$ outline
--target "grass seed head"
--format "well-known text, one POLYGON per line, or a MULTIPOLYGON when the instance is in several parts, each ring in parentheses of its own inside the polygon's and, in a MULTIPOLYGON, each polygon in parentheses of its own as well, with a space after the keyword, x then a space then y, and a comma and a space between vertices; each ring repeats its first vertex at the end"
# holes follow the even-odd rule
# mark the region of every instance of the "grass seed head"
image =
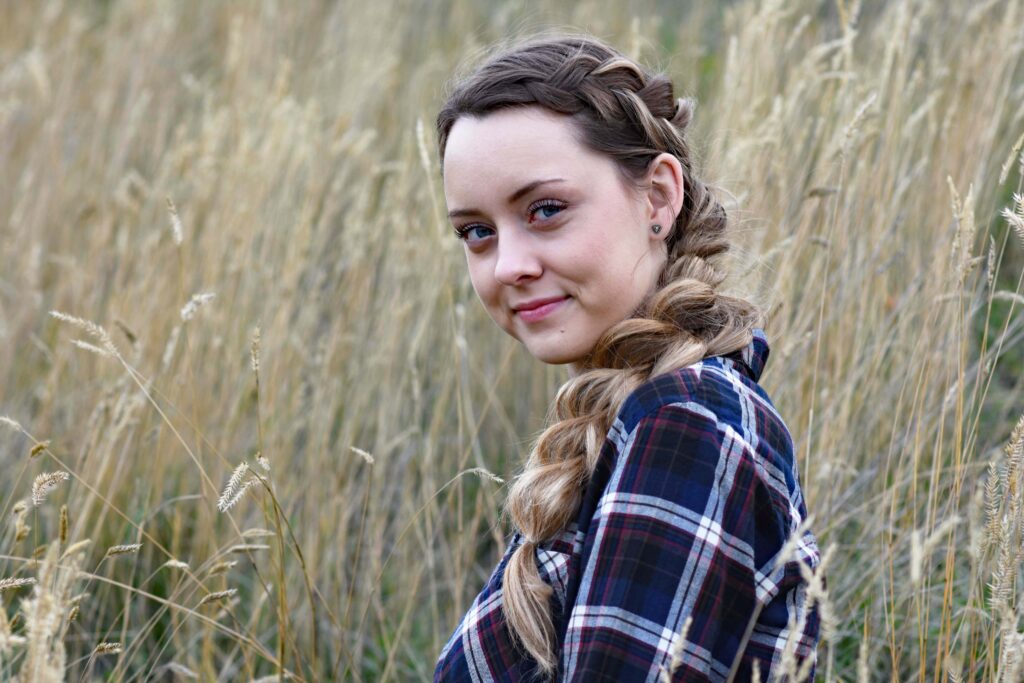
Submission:
POLYGON ((237 565, 238 561, 236 560, 232 560, 228 561, 223 561, 217 563, 211 567, 207 574, 209 576, 214 576, 224 574, 232 568, 237 565))
POLYGON ((166 199, 169 217, 170 218, 172 234, 175 245, 180 247, 183 243, 183 227, 179 215, 173 202, 168 196, 166 199))
POLYGON ((200 308, 216 297, 215 293, 209 292, 194 294, 181 310, 180 315, 182 321, 186 322, 192 319, 200 308))
POLYGON ((41 505, 49 492, 56 488, 58 484, 70 478, 69 472, 60 470, 54 472, 41 474, 36 477, 33 483, 32 490, 32 501, 35 506, 41 505))
POLYGON ((211 593, 203 597, 197 606, 202 606, 209 603, 218 602, 230 597, 237 593, 237 589, 233 588, 225 590, 211 593))
POLYGON ((119 654, 122 650, 122 644, 117 642, 101 642, 94 648, 94 654, 98 655, 107 654, 119 654))
POLYGON ((163 567, 181 569, 188 569, 189 565, 182 561, 176 559, 172 559, 165 562, 162 566, 163 567))
POLYGON ((8 578, 0 579, 0 593, 26 586, 33 585, 36 583, 36 579, 32 577, 27 577, 25 578, 8 578))
POLYGON ((85 539, 74 543, 67 547, 61 557, 62 560, 69 558, 85 550, 91 543, 91 539, 85 539))
POLYGON ((106 552, 105 557, 136 553, 141 549, 142 545, 141 543, 135 543, 133 544, 116 545, 108 548, 106 552))

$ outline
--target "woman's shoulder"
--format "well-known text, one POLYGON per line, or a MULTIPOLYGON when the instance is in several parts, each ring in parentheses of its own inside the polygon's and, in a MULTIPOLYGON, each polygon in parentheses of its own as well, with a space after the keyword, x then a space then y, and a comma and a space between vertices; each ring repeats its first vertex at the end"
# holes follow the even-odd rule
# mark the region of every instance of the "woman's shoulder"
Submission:
POLYGON ((681 448, 683 443, 696 439, 706 443, 705 452, 729 453, 733 457, 748 458, 761 478, 781 495, 783 500, 802 505, 798 468, 792 436, 784 420, 767 393, 758 383, 765 366, 769 351, 767 337, 762 329, 756 327, 747 346, 727 355, 708 357, 696 363, 650 379, 634 390, 623 403, 608 435, 615 454, 638 448, 636 434, 642 431, 647 439, 657 433, 658 443, 681 448), (649 428, 640 429, 645 421, 649 428))
POLYGON ((726 355, 707 357, 696 363, 651 378, 633 390, 620 407, 616 421, 627 434, 643 418, 667 406, 686 405, 712 413, 719 420, 743 427, 744 411, 766 410, 782 421, 768 394, 758 383, 766 364, 770 349, 764 329, 754 328, 750 342, 744 347, 726 355))
POLYGON ((642 420, 683 411, 714 423, 720 432, 726 432, 750 445, 750 450, 776 466, 787 470, 795 467, 793 437, 768 393, 758 383, 766 365, 769 351, 768 339, 763 329, 755 327, 750 344, 727 354, 704 358, 689 366, 649 379, 631 392, 624 402, 613 423, 608 436, 618 451, 623 451, 630 436, 642 420))

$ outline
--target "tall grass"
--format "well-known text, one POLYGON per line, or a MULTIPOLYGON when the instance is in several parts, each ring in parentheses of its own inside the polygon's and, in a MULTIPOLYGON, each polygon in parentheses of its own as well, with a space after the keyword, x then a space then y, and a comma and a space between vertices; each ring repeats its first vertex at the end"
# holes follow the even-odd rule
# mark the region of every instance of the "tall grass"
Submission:
POLYGON ((499 516, 505 482, 514 475, 565 369, 541 365, 495 328, 475 300, 459 245, 446 225, 431 126, 445 79, 483 44, 552 23, 590 30, 674 75, 680 92, 699 96, 694 138, 734 220, 733 287, 771 308, 771 355, 763 381, 793 431, 814 531, 832 556, 826 574, 834 614, 819 652, 822 680, 1016 680, 1024 653, 1019 585, 1024 527, 1022 277, 1024 271, 1022 7, 1021 2, 746 2, 688 8, 649 0, 633 3, 419 2, 5 2, 0 29, 0 409, 1 511, 10 524, 0 538, 0 678, 90 678, 419 680, 429 678, 434 659, 502 552, 508 526, 499 516))

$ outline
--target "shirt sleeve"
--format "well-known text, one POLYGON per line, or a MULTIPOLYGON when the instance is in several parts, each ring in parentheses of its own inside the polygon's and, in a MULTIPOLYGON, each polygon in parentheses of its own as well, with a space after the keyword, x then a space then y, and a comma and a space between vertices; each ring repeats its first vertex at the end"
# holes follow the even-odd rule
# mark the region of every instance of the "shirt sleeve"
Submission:
MULTIPOLYGON (((721 423, 704 404, 676 403, 659 407, 642 418, 625 439, 587 532, 580 560, 580 584, 568 614, 561 660, 565 681, 658 681, 664 668, 672 681, 724 681, 738 658, 736 680, 751 680, 751 667, 757 665, 763 682, 777 675, 787 640, 798 662, 810 659, 812 679, 818 624, 816 613, 806 614, 806 589, 795 560, 776 568, 776 559, 798 521, 780 461, 768 462, 730 425, 721 423), (673 671, 672 645, 688 618, 692 618, 673 671)), ((817 547, 810 541, 799 544, 805 563, 817 566, 817 547)))

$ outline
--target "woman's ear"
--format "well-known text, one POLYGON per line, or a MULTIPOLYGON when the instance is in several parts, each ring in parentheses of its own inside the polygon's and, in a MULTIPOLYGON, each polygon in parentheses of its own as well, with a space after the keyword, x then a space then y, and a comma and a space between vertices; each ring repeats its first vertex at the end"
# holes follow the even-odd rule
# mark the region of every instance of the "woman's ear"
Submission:
MULTIPOLYGON (((661 153, 651 161, 648 172, 649 189, 647 195, 649 224, 658 224, 670 229, 682 208, 685 189, 685 183, 681 164, 677 157, 669 153, 661 153)), ((663 240, 671 230, 665 229, 656 237, 663 240)))

